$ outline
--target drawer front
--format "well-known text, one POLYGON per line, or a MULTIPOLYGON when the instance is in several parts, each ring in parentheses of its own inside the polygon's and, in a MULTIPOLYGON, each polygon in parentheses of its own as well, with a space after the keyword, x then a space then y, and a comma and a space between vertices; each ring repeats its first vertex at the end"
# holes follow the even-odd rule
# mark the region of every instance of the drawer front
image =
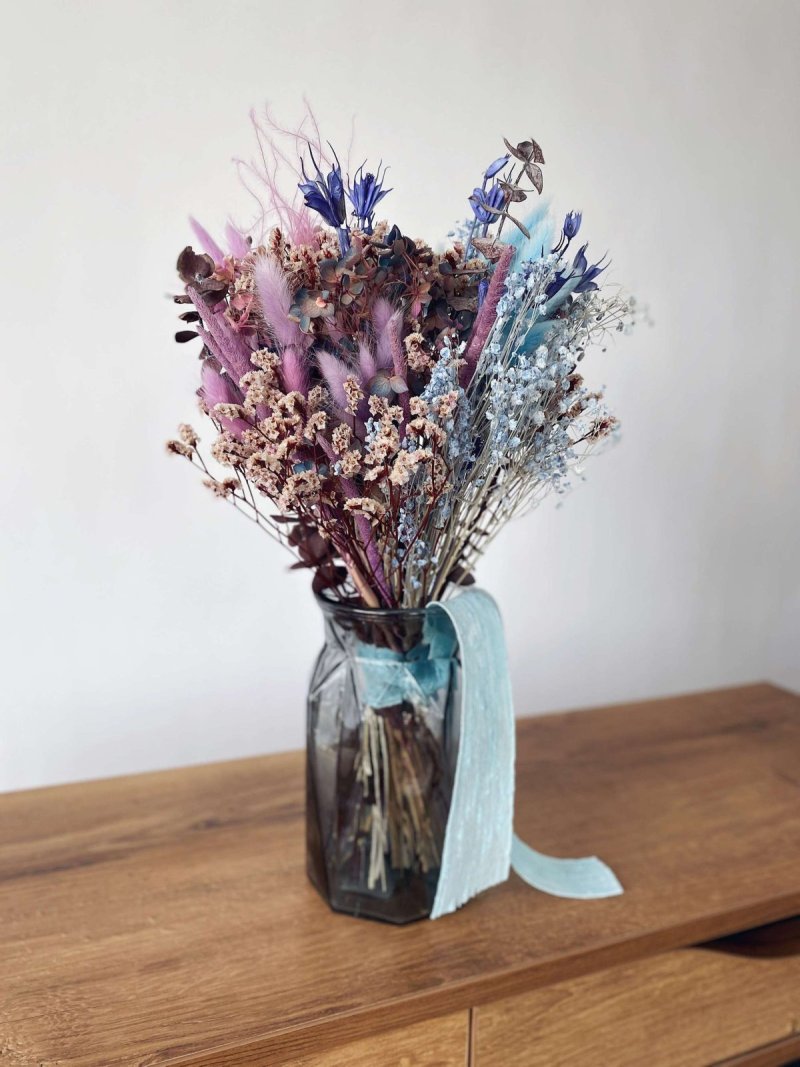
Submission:
POLYGON ((280 1060, 281 1067, 466 1067, 468 1051, 469 1013, 465 1011, 440 1018, 411 1025, 400 1030, 386 1032, 375 1036, 358 1040, 316 1053, 310 1053, 299 1058, 280 1060))
MULTIPOLYGON (((476 1008, 473 1027, 473 1067, 585 1067, 596 1064, 612 1067, 705 1067, 729 1060, 750 1064, 751 1059, 735 1059, 769 1045, 789 1047, 800 1030, 800 919, 701 946, 677 950, 647 960, 557 984, 476 1008)), ((787 1063, 780 1058, 757 1061, 765 1063, 787 1063)))

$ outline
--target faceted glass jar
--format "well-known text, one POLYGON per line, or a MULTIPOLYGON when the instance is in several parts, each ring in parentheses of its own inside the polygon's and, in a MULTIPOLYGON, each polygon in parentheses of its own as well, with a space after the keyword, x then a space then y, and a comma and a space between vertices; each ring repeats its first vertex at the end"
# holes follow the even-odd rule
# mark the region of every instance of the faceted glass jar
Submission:
POLYGON ((454 640, 431 631, 431 620, 423 609, 387 610, 356 608, 318 597, 324 618, 325 643, 315 666, 308 697, 307 738, 307 863, 310 880, 335 911, 401 924, 429 916, 436 891, 457 755, 460 669, 454 640))

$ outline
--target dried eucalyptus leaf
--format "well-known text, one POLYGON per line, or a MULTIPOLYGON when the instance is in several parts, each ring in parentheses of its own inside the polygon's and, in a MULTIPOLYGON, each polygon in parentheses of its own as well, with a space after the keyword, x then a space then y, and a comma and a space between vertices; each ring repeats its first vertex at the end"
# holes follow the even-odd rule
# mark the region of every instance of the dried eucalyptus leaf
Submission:
POLYGON ((531 158, 534 163, 543 164, 545 163, 545 161, 542 150, 538 143, 535 139, 531 138, 529 142, 532 148, 531 158))
POLYGON ((506 246, 494 238, 487 238, 477 237, 472 239, 472 247, 482 254, 489 262, 497 262, 501 257, 506 246))
POLYGON ((526 238, 530 239, 530 232, 522 223, 507 212, 502 213, 506 219, 507 218, 521 231, 526 238))
POLYGON ((501 181, 500 184, 506 195, 506 202, 520 202, 527 199, 527 193, 518 186, 510 183, 501 181))
POLYGON ((526 175, 536 189, 541 194, 543 187, 543 174, 541 168, 534 163, 527 162, 524 169, 526 175))

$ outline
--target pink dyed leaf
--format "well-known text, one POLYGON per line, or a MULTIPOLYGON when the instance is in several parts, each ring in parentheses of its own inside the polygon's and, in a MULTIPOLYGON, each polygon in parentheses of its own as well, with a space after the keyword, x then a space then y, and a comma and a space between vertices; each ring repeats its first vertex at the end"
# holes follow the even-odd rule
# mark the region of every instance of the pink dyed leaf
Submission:
POLYGON ((246 238, 232 222, 228 221, 225 227, 225 233, 226 239, 230 252, 235 258, 240 259, 247 255, 250 250, 250 245, 246 238))
POLYGON ((201 224, 191 216, 189 220, 190 225, 196 237, 204 251, 213 258, 215 264, 221 264, 224 259, 224 254, 221 249, 201 224))

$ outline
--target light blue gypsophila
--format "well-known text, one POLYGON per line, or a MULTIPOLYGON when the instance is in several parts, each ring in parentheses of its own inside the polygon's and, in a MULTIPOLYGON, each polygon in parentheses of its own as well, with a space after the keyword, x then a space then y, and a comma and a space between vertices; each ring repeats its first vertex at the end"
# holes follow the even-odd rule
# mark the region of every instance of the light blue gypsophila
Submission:
POLYGON ((550 255, 526 262, 509 275, 498 309, 498 320, 486 346, 473 389, 483 395, 483 409, 488 426, 483 452, 497 472, 494 476, 502 483, 506 468, 523 469, 533 482, 561 493, 569 487, 567 476, 570 467, 577 458, 569 430, 576 416, 589 420, 600 417, 604 410, 585 389, 570 380, 582 355, 586 331, 583 320, 589 295, 576 295, 559 319, 540 321, 548 312, 547 290, 558 262, 557 256, 550 255))

